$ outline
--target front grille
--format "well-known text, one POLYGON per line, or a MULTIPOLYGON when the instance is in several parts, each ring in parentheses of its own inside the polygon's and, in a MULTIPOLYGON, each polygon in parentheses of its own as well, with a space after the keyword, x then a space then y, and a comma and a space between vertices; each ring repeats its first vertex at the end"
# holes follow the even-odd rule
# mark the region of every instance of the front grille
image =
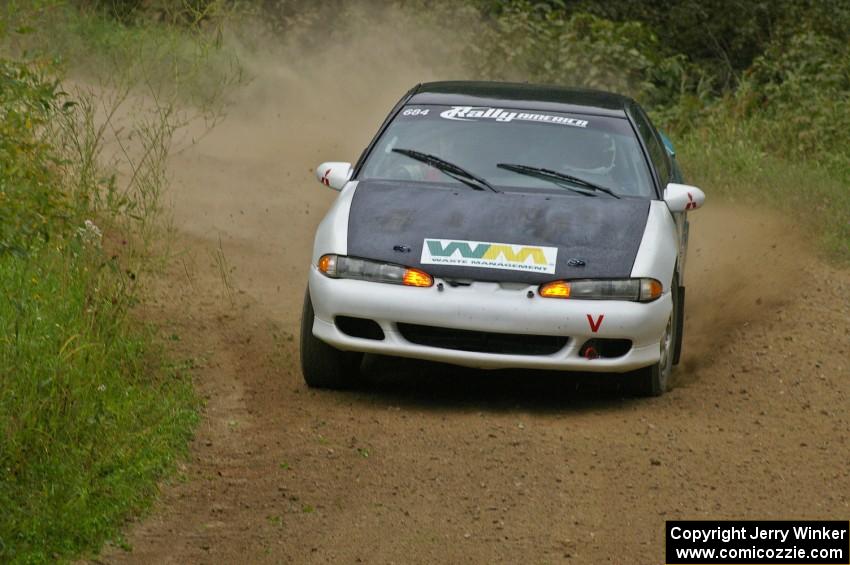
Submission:
POLYGON ((475 352, 522 355, 547 355, 556 353, 566 345, 570 338, 563 336, 554 336, 500 333, 465 330, 401 323, 397 323, 399 331, 406 340, 416 344, 446 349, 475 352))

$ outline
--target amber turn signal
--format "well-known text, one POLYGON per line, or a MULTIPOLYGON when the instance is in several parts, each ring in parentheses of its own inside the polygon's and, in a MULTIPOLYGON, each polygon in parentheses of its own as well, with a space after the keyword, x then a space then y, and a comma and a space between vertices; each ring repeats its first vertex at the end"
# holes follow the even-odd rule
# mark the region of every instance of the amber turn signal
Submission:
POLYGON ((646 279, 641 279, 640 301, 651 301, 660 297, 663 291, 663 285, 657 280, 644 278, 646 279))
POLYGON ((556 298, 569 298, 571 289, 570 284, 565 281, 555 281, 542 285, 539 289, 539 293, 541 297, 556 298))
POLYGON ((325 255, 320 258, 318 263, 318 267, 321 272, 325 274, 334 274, 332 271, 336 261, 336 256, 332 255, 325 255))
POLYGON ((429 274, 417 269, 407 268, 403 276, 403 284, 408 286, 421 287, 429 287, 433 285, 433 279, 429 274))

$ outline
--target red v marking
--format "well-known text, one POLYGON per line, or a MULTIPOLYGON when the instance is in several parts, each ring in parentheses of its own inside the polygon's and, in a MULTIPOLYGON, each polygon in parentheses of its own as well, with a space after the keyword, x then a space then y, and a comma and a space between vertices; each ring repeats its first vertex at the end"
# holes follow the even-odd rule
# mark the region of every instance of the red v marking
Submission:
POLYGON ((600 314, 595 321, 591 315, 587 313, 587 318, 592 332, 595 333, 599 330, 604 317, 604 315, 600 314))

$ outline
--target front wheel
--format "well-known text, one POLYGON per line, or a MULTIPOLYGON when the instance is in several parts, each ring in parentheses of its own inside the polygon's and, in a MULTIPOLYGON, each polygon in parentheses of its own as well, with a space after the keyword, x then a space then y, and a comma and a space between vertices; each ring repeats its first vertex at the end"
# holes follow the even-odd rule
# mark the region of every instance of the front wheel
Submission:
POLYGON ((341 351, 315 337, 312 331, 315 315, 310 295, 309 288, 305 295, 302 313, 301 328, 300 351, 302 374, 307 385, 312 388, 339 389, 346 389, 355 386, 359 379, 359 371, 363 353, 341 351))
POLYGON ((631 391, 638 396, 661 396, 668 389, 670 377, 675 360, 678 336, 680 325, 680 294, 678 290, 678 277, 674 274, 671 293, 673 302, 673 307, 663 335, 660 341, 660 357, 658 363, 635 371, 627 376, 631 391))

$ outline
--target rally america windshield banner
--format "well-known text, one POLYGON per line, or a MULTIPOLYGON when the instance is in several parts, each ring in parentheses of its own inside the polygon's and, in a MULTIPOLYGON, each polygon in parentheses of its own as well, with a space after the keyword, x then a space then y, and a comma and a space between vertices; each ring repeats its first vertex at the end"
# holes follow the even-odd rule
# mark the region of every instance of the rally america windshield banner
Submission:
POLYGON ((401 113, 402 119, 419 118, 440 118, 446 120, 467 122, 484 121, 489 121, 501 123, 516 122, 530 122, 582 128, 587 128, 589 124, 588 120, 559 113, 534 111, 481 106, 412 106, 404 109, 401 113))
POLYGON ((455 106, 440 113, 441 118, 452 120, 468 121, 492 119, 498 122, 523 121, 548 123, 585 128, 589 121, 561 115, 533 112, 511 111, 499 108, 462 106, 455 106))

